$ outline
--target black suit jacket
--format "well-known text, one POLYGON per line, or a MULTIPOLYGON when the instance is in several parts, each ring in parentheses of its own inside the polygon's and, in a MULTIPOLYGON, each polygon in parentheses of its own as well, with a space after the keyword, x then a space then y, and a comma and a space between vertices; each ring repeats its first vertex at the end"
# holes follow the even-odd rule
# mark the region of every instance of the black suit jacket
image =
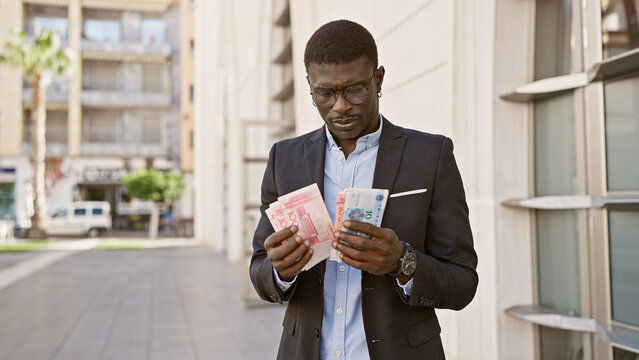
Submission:
MULTIPOLYGON (((454 159, 452 141, 446 137, 397 127, 384 118, 372 187, 388 189, 391 194, 426 188, 427 192, 388 199, 381 227, 392 228, 400 239, 411 244, 417 252, 418 262, 410 298, 406 302, 394 278, 388 275, 376 276, 362 271, 362 311, 367 344, 371 359, 443 359, 444 355, 439 334, 440 329, 434 308, 461 310, 473 299, 478 284, 477 265, 461 176, 454 159)), ((325 128, 307 134, 276 143, 271 150, 262 185, 261 216, 253 240, 253 254, 250 266, 250 277, 259 295, 270 303, 288 301, 278 355, 278 359, 319 359, 323 304, 323 282, 325 261, 302 273, 292 287, 284 294, 275 283, 272 265, 265 254, 264 241, 274 231, 264 211, 279 196, 316 182, 323 193, 326 140, 325 128)))

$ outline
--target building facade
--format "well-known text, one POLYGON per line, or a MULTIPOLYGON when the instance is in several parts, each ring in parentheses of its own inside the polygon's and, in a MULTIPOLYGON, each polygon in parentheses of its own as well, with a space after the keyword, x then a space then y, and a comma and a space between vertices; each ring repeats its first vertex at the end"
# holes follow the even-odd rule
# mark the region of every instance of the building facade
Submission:
POLYGON ((379 110, 395 124, 452 137, 456 156, 464 181, 479 262, 480 285, 475 300, 462 312, 438 311, 448 359, 635 359, 639 350, 639 282, 639 185, 639 97, 639 33, 636 0, 486 0, 419 0, 402 2, 401 6, 385 1, 219 1, 195 0, 195 33, 194 183, 202 190, 195 201, 195 235, 236 260, 246 257, 255 223, 263 161, 272 142, 292 134, 303 134, 323 125, 310 100, 303 62, 304 45, 314 30, 328 21, 344 18, 357 21, 369 29, 377 41, 381 63, 387 70, 379 110))
MULTIPOLYGON (((122 1, 118 0, 71 0, 49 1, 27 0, 1 0, 0 44, 11 39, 12 29, 23 29, 29 37, 38 36, 43 30, 52 29, 59 33, 63 45, 77 53, 71 78, 53 77, 47 93, 47 118, 46 133, 47 145, 46 178, 47 204, 49 208, 75 200, 105 200, 111 204, 114 228, 142 229, 147 225, 137 219, 148 214, 149 204, 129 200, 123 187, 123 176, 138 168, 149 167, 177 171, 180 167, 180 116, 179 112, 180 72, 180 23, 179 8, 167 0, 122 1)), ((30 163, 30 114, 32 107, 29 80, 22 77, 20 70, 3 66, 1 91, 5 94, 0 101, 0 168, 13 172, 13 207, 7 214, 21 224, 29 219, 29 201, 32 170, 30 163)))

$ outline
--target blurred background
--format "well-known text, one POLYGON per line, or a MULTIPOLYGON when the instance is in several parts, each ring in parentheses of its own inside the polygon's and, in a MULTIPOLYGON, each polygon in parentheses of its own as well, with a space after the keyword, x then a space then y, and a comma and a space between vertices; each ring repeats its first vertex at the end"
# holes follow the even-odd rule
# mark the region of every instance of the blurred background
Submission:
MULTIPOLYGON (((46 200, 48 208, 75 201, 104 201, 110 204, 113 231, 135 231, 147 229, 152 203, 131 197, 125 189, 125 176, 142 167, 182 173, 186 186, 178 201, 160 208, 161 214, 170 214, 175 235, 194 239, 246 271, 253 232, 259 217, 260 183, 271 143, 316 129, 323 124, 311 102, 303 61, 304 45, 314 30, 328 21, 345 18, 366 26, 377 41, 380 64, 387 69, 379 109, 394 124, 451 137, 464 182, 479 261, 480 286, 474 302, 461 312, 439 311, 444 345, 449 359, 639 359, 639 106, 639 0, 406 0, 399 2, 376 0, 180 0, 0 0, 0 45, 13 38, 12 29, 23 29, 30 38, 52 29, 77 56, 71 76, 53 76, 46 96, 46 200)), ((18 68, 1 65, 0 76, 0 217, 16 228, 28 225, 32 210, 31 113, 34 109, 29 80, 18 68)), ((257 301, 245 272, 239 289, 246 303, 257 301)))

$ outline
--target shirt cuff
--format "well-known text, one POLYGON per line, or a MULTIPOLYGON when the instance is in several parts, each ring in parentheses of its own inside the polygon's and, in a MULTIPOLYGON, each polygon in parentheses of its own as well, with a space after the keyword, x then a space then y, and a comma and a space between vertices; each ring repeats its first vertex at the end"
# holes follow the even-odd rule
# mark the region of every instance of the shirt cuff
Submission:
POLYGON ((406 297, 410 297, 411 292, 413 284, 413 279, 415 278, 411 278, 407 283, 403 284, 401 282, 399 279, 396 279, 396 281, 398 285, 402 290, 406 297))
MULTIPOLYGON (((276 282, 279 288, 284 292, 285 292, 293 285, 297 278, 297 276, 295 276, 293 280, 289 282, 288 282, 281 280, 276 270, 273 267, 273 271, 276 282)), ((412 283, 412 278, 411 280, 411 285, 412 283)))

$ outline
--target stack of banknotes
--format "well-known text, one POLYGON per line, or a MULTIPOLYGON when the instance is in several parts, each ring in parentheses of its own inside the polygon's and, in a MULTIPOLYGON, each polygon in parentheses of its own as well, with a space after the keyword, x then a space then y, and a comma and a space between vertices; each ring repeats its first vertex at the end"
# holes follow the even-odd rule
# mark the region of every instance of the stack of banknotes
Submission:
MULTIPOLYGON (((271 204, 265 212, 275 231, 281 230, 293 225, 298 226, 298 233, 304 240, 308 239, 314 251, 312 258, 302 270, 307 270, 327 258, 340 262, 339 252, 332 248, 332 235, 336 228, 346 232, 355 233, 343 227, 342 223, 346 220, 360 221, 370 223, 377 226, 381 225, 382 219, 388 196, 388 190, 382 189, 364 189, 352 188, 346 189, 338 194, 335 215, 335 224, 331 220, 317 184, 313 184, 279 197, 277 201, 271 204)), ((362 236, 369 237, 368 235, 359 233, 362 236)))

